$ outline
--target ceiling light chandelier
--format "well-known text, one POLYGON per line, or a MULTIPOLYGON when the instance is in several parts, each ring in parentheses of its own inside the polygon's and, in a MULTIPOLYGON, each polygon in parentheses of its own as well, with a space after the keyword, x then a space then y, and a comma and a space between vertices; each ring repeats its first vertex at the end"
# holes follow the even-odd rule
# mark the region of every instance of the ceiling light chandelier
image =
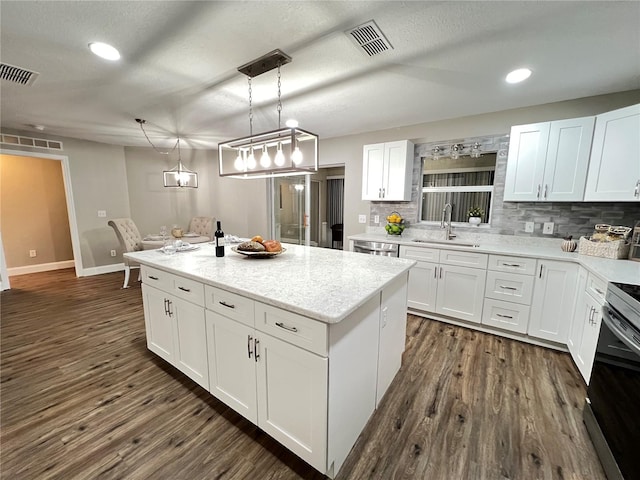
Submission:
POLYGON ((282 104, 281 99, 281 67, 291 61, 291 57, 279 50, 275 50, 237 69, 248 77, 249 107, 249 136, 223 142, 218 145, 219 175, 245 179, 312 174, 318 171, 318 136, 312 133, 299 128, 294 124, 285 128, 281 127, 282 104), (278 130, 253 134, 253 113, 252 78, 277 68, 277 94, 278 130))
POLYGON ((168 155, 177 149, 178 155, 178 164, 172 169, 163 171, 163 177, 164 187, 198 188, 198 182, 197 173, 190 170, 184 167, 181 162, 180 139, 178 135, 175 145, 169 151, 161 151, 151 142, 144 128, 146 120, 137 118, 136 121, 139 125, 146 139, 155 151, 163 155, 168 155))

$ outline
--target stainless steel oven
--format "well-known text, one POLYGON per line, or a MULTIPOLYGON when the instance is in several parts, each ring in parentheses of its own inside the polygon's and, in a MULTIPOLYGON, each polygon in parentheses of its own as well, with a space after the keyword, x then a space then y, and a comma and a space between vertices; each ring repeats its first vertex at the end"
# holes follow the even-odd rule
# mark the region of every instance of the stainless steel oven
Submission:
POLYGON ((615 283, 610 283, 607 291, 606 302, 603 308, 603 318, 584 410, 584 421, 609 480, 640 480, 640 286, 615 283))

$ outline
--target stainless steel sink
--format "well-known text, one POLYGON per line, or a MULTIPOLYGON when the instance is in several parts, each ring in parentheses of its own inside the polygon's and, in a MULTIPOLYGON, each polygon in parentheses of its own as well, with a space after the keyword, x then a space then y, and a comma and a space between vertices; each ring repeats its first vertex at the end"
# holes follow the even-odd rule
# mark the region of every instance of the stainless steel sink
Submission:
POLYGON ((413 242, 429 244, 438 245, 445 245, 461 247, 479 248, 480 245, 472 243, 468 243, 458 242, 454 240, 448 241, 429 240, 423 239, 412 239, 413 242))

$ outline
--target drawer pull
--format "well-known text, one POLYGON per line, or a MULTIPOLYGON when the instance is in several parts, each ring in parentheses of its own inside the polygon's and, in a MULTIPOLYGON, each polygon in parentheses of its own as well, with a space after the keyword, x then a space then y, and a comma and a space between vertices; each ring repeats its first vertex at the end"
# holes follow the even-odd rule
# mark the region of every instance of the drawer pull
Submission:
POLYGON ((512 267, 521 267, 521 265, 519 264, 503 263, 503 266, 512 267))
POLYGON ((224 301, 219 301, 219 304, 228 308, 234 309, 235 307, 235 305, 233 304, 228 304, 224 301))
POLYGON ((178 286, 178 289, 183 291, 186 292, 191 292, 191 290, 180 286, 179 288, 178 286))
POLYGON ((514 291, 518 289, 515 287, 506 286, 502 285, 499 285, 500 288, 510 290, 514 290, 514 291))
POLYGON ((604 292, 599 289, 600 288, 594 287, 594 289, 598 294, 602 296, 603 294, 604 296, 604 292))
POLYGON ((148 275, 148 278, 154 280, 159 280, 159 278, 151 275, 148 275))
POLYGON ((298 332, 298 330, 296 327, 292 327, 288 326, 281 322, 276 322, 275 325, 286 330, 293 332, 298 332))
POLYGON ((506 318, 513 319, 513 317, 508 315, 504 315, 499 313, 496 313, 496 316, 503 318, 506 318))

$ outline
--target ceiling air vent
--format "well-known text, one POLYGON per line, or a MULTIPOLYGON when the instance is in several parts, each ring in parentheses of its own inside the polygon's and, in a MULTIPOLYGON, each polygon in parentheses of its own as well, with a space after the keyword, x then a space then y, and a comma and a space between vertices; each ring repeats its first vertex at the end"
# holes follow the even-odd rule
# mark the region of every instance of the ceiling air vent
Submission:
POLYGON ((3 63, 0 63, 0 78, 3 80, 7 80, 22 85, 31 86, 39 76, 39 73, 3 63))
POLYGON ((359 47, 361 47, 368 56, 373 56, 393 48, 375 22, 372 20, 345 32, 359 47))

